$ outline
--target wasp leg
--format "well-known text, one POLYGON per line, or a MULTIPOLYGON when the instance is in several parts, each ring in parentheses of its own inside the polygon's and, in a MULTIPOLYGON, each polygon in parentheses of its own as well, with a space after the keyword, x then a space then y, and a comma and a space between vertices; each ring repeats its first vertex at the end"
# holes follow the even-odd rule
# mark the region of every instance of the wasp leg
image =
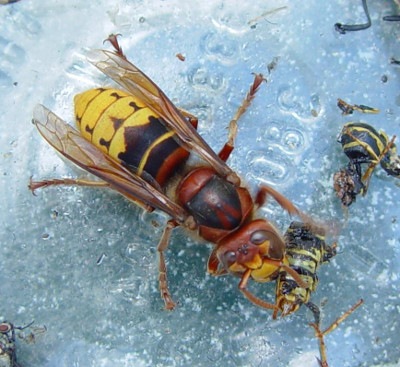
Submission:
POLYGON ((315 323, 316 325, 320 325, 320 310, 318 306, 313 303, 309 301, 304 304, 310 309, 314 316, 315 323))
MULTIPOLYGON (((361 179, 361 182, 363 186, 362 192, 363 196, 365 196, 367 192, 371 176, 376 166, 384 156, 387 152, 392 144, 391 143, 389 147, 386 151, 387 146, 382 153, 385 152, 383 156, 382 154, 378 157, 369 145, 364 142, 361 141, 351 133, 349 129, 347 129, 346 132, 352 139, 365 149, 368 153, 373 159, 370 164, 364 175, 361 179)), ((356 165, 357 171, 361 177, 361 169, 359 164, 356 165)))
POLYGON ((309 216, 299 210, 290 200, 280 193, 272 188, 268 186, 261 186, 257 194, 256 193, 255 203, 260 207, 264 205, 267 201, 268 195, 273 197, 283 209, 285 209, 291 216, 296 215, 301 218, 304 222, 309 224, 316 229, 321 228, 321 227, 315 224, 309 216))
POLYGON ((320 355, 321 359, 318 359, 320 366, 324 367, 328 367, 326 352, 326 346, 324 340, 324 336, 336 329, 339 325, 342 322, 363 303, 363 299, 361 299, 346 312, 332 323, 328 328, 321 332, 320 326, 314 322, 309 325, 314 328, 316 332, 315 335, 319 340, 320 348, 320 355))
POLYGON ((280 193, 269 186, 261 186, 256 194, 255 203, 258 207, 260 207, 266 204, 268 195, 273 197, 276 202, 291 215, 297 215, 302 221, 308 225, 310 230, 316 232, 325 231, 326 229, 323 223, 319 223, 315 221, 309 216, 298 209, 290 200, 280 193))
POLYGON ((120 34, 110 34, 108 38, 103 41, 103 44, 107 41, 111 43, 111 44, 114 48, 116 53, 121 57, 126 60, 126 57, 121 48, 118 41, 117 37, 122 35, 120 34))
POLYGON ((363 192, 364 197, 365 196, 367 192, 372 173, 375 168, 385 156, 391 148, 394 143, 395 138, 396 140, 396 135, 394 135, 391 140, 383 150, 379 156, 376 161, 372 162, 364 174, 362 178, 365 188, 363 192))
POLYGON ((379 159, 378 157, 371 147, 366 143, 361 141, 356 137, 352 134, 349 128, 347 128, 345 132, 345 134, 349 135, 349 136, 366 150, 373 158, 373 162, 379 159))
POLYGON ((179 112, 185 117, 188 118, 189 123, 197 130, 198 124, 198 118, 192 114, 187 111, 180 108, 178 108, 179 112))
MULTIPOLYGON (((255 203, 258 207, 260 207, 266 204, 268 195, 273 197, 276 202, 284 209, 288 212, 290 216, 297 215, 303 222, 309 226, 309 230, 313 231, 318 233, 322 231, 326 231, 326 226, 322 223, 315 221, 309 216, 301 211, 287 198, 271 187, 267 186, 261 186, 256 194, 255 203)), ((303 287, 300 283, 298 284, 303 287)))
POLYGON ((258 74, 254 73, 254 81, 249 90, 246 96, 243 100, 241 104, 233 118, 230 122, 229 127, 229 133, 228 140, 224 146, 218 154, 219 158, 225 162, 229 157, 234 148, 234 141, 237 134, 237 122, 241 116, 245 113, 254 98, 257 91, 262 81, 266 81, 262 74, 258 74))
POLYGON ((79 186, 102 187, 107 187, 111 186, 106 182, 100 181, 94 181, 78 179, 72 179, 68 178, 60 179, 52 179, 40 181, 33 181, 31 176, 28 186, 29 190, 35 195, 35 190, 41 188, 45 188, 51 186, 59 185, 74 186, 79 186))
POLYGON ((217 256, 216 257, 217 248, 214 248, 214 249, 210 255, 208 261, 207 266, 207 270, 210 275, 217 276, 224 275, 228 273, 226 269, 220 266, 220 262, 217 256))
POLYGON ((271 309, 276 310, 277 306, 274 304, 264 301, 257 297, 246 289, 247 285, 247 283, 251 275, 251 269, 247 269, 249 270, 246 270, 242 277, 238 287, 241 292, 246 296, 246 298, 256 305, 262 308, 267 309, 271 309))
POLYGON ((283 263, 280 263, 279 266, 282 270, 289 274, 298 285, 299 287, 307 289, 310 285, 301 278, 298 272, 293 269, 289 266, 283 263))
POLYGON ((164 253, 167 250, 171 232, 174 228, 180 225, 173 220, 168 221, 158 245, 157 250, 159 254, 159 287, 161 296, 165 304, 165 310, 173 310, 178 303, 173 302, 172 297, 169 291, 167 283, 167 271, 164 253))

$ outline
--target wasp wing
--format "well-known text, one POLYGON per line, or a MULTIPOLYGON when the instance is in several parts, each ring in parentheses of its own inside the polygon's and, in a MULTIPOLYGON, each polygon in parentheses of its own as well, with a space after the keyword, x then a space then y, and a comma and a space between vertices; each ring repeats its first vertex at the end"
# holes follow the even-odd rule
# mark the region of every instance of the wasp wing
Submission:
POLYGON ((45 107, 41 105, 37 105, 34 110, 32 121, 46 141, 64 156, 80 167, 110 184, 110 187, 133 201, 139 201, 162 210, 181 223, 184 221, 187 215, 183 208, 175 203, 154 187, 140 177, 134 174, 82 137, 80 133, 45 107))
POLYGON ((140 70, 135 66, 117 53, 105 50, 93 50, 88 53, 88 60, 101 71, 142 101, 151 109, 162 117, 170 128, 175 131, 177 135, 184 145, 197 153, 215 169, 220 174, 224 177, 229 175, 236 176, 234 172, 227 166, 209 146, 193 127, 182 115, 174 105, 156 84, 140 70))

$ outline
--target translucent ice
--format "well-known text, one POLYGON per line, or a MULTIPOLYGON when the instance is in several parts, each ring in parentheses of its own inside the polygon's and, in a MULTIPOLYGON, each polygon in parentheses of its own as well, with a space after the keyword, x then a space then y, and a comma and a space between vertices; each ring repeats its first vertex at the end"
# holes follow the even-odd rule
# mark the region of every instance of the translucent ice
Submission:
MULTIPOLYGON (((101 44, 110 33, 121 33, 120 43, 128 58, 149 75, 177 105, 199 116, 199 132, 217 151, 226 141, 228 124, 252 82, 252 72, 263 72, 269 83, 262 85, 249 111, 240 119, 237 146, 228 163, 243 176, 253 192, 260 183, 271 184, 309 213, 330 225, 341 224, 343 229, 329 241, 338 240, 339 252, 331 264, 321 267, 319 286, 312 299, 318 305, 325 299, 322 324, 326 326, 362 297, 366 303, 326 339, 330 366, 398 366, 400 358, 400 299, 399 182, 376 169, 366 198, 360 197, 350 209, 348 223, 332 188, 332 174, 348 163, 336 139, 343 123, 360 119, 391 135, 399 134, 399 67, 389 63, 391 57, 400 58, 398 23, 382 21, 382 16, 399 13, 393 1, 368 2, 373 25, 367 30, 340 35, 334 29, 334 23, 364 22, 361 1, 226 1, 190 2, 175 0, 125 1, 48 1, 23 0, 0 8, 0 163, 0 228, 1 240, 0 263, 0 318, 22 325, 34 320, 49 329, 39 343, 27 345, 17 338, 19 362, 24 366, 312 366, 318 353, 318 344, 308 323, 313 319, 306 307, 284 319, 272 320, 271 314, 250 304, 237 289, 239 280, 232 277, 213 278, 204 273, 211 248, 179 229, 173 235, 167 255, 171 293, 180 304, 174 312, 164 312, 157 287, 157 267, 156 246, 168 217, 161 213, 143 214, 141 210, 115 193, 100 189, 62 187, 39 191, 35 198, 27 188, 28 178, 89 177, 61 158, 43 141, 31 123, 33 107, 40 102, 73 124, 73 96, 85 89, 113 84, 86 61, 87 50, 110 46, 101 44), (336 105, 336 98, 381 109, 381 114, 342 116, 336 105), (268 75, 268 65, 278 56, 277 66, 268 75), (185 54, 185 62, 174 56, 179 53, 185 54)), ((283 234, 291 219, 272 203, 259 213, 269 216, 283 234)), ((274 300, 274 284, 249 284, 250 289, 265 300, 274 300)))

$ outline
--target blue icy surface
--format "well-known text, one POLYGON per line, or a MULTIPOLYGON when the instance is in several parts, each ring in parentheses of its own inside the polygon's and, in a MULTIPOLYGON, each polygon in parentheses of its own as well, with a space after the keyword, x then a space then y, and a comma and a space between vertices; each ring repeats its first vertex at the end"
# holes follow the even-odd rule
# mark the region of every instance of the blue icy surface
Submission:
MULTIPOLYGON (((400 58, 400 23, 382 21, 382 16, 400 13, 395 1, 368 2, 373 25, 367 30, 341 35, 334 31, 333 23, 365 23, 361 1, 334 0, 228 1, 85 1, 23 0, 12 5, 0 6, 0 188, 1 192, 0 211, 0 317, 21 326, 33 320, 39 325, 47 325, 48 332, 35 344, 27 344, 17 338, 19 362, 25 367, 103 366, 317 366, 318 344, 308 323, 313 319, 306 307, 284 319, 272 320, 271 314, 250 304, 237 290, 238 279, 231 277, 212 278, 204 272, 211 247, 192 238, 179 229, 173 235, 167 255, 171 293, 180 304, 174 312, 163 312, 158 290, 156 245, 167 217, 159 211, 148 215, 112 191, 97 189, 63 187, 38 191, 36 198, 27 189, 28 178, 90 177, 62 159, 46 144, 30 122, 35 104, 42 103, 73 124, 73 95, 91 87, 113 85, 86 61, 87 50, 100 47, 109 33, 122 33, 121 43, 126 54, 168 94, 174 103, 200 117, 199 132, 216 151, 226 142, 227 126, 252 82, 252 72, 264 72, 269 82, 262 85, 249 111, 240 121, 237 146, 228 163, 240 173, 254 193, 259 184, 270 184, 315 217, 344 228, 328 241, 338 241, 340 252, 331 264, 321 267, 319 289, 312 295, 315 304, 323 303, 323 325, 327 325, 362 297, 366 303, 325 339, 330 366, 400 366, 400 285, 399 182, 379 169, 373 175, 368 194, 349 209, 348 223, 332 187, 332 174, 348 163, 336 139, 342 125, 348 121, 364 121, 392 135, 400 135, 399 101, 399 68, 389 63, 391 57, 400 58), (381 109, 378 115, 342 116, 336 105, 336 98, 381 109), (268 75, 267 65, 277 56, 277 68, 268 75), (178 52, 185 56, 184 63, 175 56, 178 52)), ((291 219, 273 202, 259 212, 268 217, 284 232, 291 219)), ((248 286, 263 299, 274 301, 274 284, 252 284, 248 286)))

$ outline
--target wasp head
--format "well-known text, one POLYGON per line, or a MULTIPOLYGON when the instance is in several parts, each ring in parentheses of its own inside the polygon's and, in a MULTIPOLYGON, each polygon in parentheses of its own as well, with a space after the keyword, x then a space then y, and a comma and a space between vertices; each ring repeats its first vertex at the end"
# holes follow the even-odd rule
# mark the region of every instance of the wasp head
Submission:
MULTIPOLYGON (((218 245, 216 255, 222 267, 227 271, 236 275, 240 275, 248 269, 261 272, 259 276, 263 278, 269 277, 279 269, 275 263, 271 264, 271 260, 281 261, 284 257, 285 249, 285 244, 275 228, 268 222, 262 219, 258 219, 246 224, 232 234, 222 240, 218 245)), ((257 277, 257 272, 252 275, 257 277)))

